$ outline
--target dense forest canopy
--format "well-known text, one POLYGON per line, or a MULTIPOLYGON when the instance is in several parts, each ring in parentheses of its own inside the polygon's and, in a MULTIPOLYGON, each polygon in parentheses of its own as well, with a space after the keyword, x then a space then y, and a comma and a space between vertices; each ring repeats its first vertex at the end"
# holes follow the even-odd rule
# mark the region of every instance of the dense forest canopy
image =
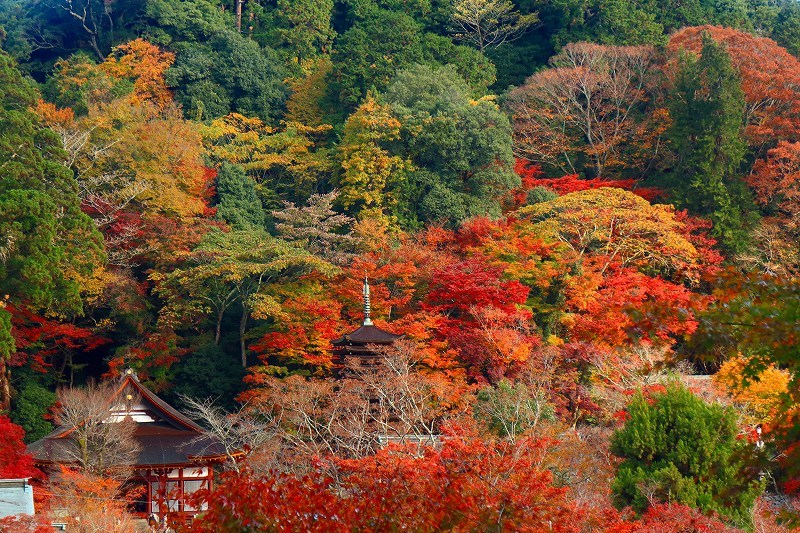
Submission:
MULTIPOLYGON (((40 476, 21 446, 50 432, 69 390, 134 369, 143 383, 171 402, 209 420, 222 417, 246 454, 224 468, 219 489, 229 496, 210 508, 193 530, 267 531, 292 515, 298 529, 526 530, 589 531, 674 531, 781 530, 776 518, 796 511, 800 297, 800 1, 777 0, 0 0, 0 428, 0 477, 40 476), (371 316, 376 325, 403 338, 375 356, 379 366, 341 368, 330 343, 363 322, 364 278, 371 286, 371 316), (380 439, 409 435, 443 439, 431 449, 382 448, 380 439), (391 491, 375 480, 397 480, 391 491)), ((100 472, 71 471, 53 494, 62 498, 93 485, 124 496, 125 484, 100 472)), ((101 511, 85 501, 76 512, 100 521, 101 511)), ((126 516, 119 501, 106 511, 126 516)))

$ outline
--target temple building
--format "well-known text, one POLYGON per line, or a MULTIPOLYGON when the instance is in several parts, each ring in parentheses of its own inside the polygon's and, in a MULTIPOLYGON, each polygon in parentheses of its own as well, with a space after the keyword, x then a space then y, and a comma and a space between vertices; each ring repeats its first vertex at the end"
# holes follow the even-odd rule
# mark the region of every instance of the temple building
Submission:
POLYGON ((340 370, 346 367, 349 362, 359 362, 363 364, 375 364, 380 354, 376 350, 383 346, 389 346, 402 337, 402 335, 393 334, 374 325, 370 316, 371 312, 370 289, 367 278, 365 278, 363 287, 364 309, 364 319, 362 325, 356 330, 337 339, 332 342, 335 367, 340 370))
MULTIPOLYGON (((194 508, 185 497, 203 488, 211 488, 213 481, 213 466, 225 461, 226 455, 222 444, 206 435, 201 427, 169 405, 141 384, 133 371, 129 368, 121 379, 108 403, 108 419, 102 423, 114 423, 130 417, 136 424, 133 438, 138 442, 139 453, 132 465, 134 473, 128 484, 142 486, 141 496, 131 511, 140 516, 155 514, 161 516, 168 512, 181 512, 193 514, 202 510, 194 508)), ((54 466, 74 464, 74 442, 71 436, 74 428, 62 426, 43 438, 29 445, 28 450, 34 457, 36 466, 46 471, 52 471, 54 466)))

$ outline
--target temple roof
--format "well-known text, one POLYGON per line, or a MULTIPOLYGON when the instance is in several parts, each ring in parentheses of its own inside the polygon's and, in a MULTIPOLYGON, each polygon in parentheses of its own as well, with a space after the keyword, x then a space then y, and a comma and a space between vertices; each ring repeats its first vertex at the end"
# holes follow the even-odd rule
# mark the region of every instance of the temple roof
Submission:
MULTIPOLYGON (((225 451, 221 443, 206 435, 198 424, 179 412, 141 384, 135 374, 129 370, 123 377, 108 402, 109 417, 130 416, 137 424, 133 437, 140 444, 140 451, 133 467, 151 467, 184 465, 223 456, 225 451), (123 403, 126 407, 121 409, 123 403)), ((74 445, 69 437, 75 428, 61 426, 46 436, 28 446, 28 450, 39 464, 71 463, 70 448, 74 445)))
POLYGON ((401 335, 393 334, 374 325, 363 325, 351 333, 343 335, 344 336, 331 342, 335 346, 359 345, 374 344, 390 344, 403 336, 401 335))

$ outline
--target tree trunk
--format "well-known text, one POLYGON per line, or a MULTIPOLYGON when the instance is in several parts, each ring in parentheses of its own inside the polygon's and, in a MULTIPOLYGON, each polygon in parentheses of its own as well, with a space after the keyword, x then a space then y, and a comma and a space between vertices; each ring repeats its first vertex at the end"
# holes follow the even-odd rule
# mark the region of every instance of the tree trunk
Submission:
POLYGON ((217 313, 215 333, 215 345, 219 346, 221 338, 221 326, 223 318, 224 312, 224 308, 217 313))
POLYGON ((242 314, 239 326, 240 343, 241 359, 243 368, 247 368, 247 352, 246 348, 245 337, 247 322, 249 311, 248 307, 244 304, 242 306, 242 314))
POLYGON ((7 365, 7 360, 0 355, 0 413, 4 413, 6 414, 10 412, 10 382, 11 380, 10 369, 7 365))
POLYGON ((236 0, 236 27, 238 32, 241 33, 242 17, 242 5, 244 0, 236 0))
POLYGON ((104 61, 105 57, 97 44, 97 40, 96 35, 90 33, 90 43, 91 47, 97 56, 100 62, 104 61))

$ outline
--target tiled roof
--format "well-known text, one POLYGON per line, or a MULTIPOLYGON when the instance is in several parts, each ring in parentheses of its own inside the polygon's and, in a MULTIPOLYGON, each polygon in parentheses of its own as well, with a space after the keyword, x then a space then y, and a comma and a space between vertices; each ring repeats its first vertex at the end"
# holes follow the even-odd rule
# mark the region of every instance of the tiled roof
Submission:
MULTIPOLYGON (((144 405, 152 421, 138 421, 133 437, 140 445, 140 451, 135 463, 134 467, 155 467, 163 465, 178 465, 189 464, 201 459, 218 458, 226 452, 219 442, 204 434, 202 427, 175 409, 141 384, 133 373, 128 373, 123 378, 108 402, 110 416, 113 416, 111 408, 122 394, 133 392, 139 396, 138 403, 144 405)), ((52 464, 72 462, 74 455, 72 448, 76 444, 69 438, 74 428, 61 426, 43 438, 29 445, 28 450, 39 464, 52 464)))
POLYGON ((373 325, 363 325, 350 334, 346 334, 342 337, 331 342, 335 346, 377 344, 389 344, 402 337, 402 335, 393 334, 378 327, 373 325))

